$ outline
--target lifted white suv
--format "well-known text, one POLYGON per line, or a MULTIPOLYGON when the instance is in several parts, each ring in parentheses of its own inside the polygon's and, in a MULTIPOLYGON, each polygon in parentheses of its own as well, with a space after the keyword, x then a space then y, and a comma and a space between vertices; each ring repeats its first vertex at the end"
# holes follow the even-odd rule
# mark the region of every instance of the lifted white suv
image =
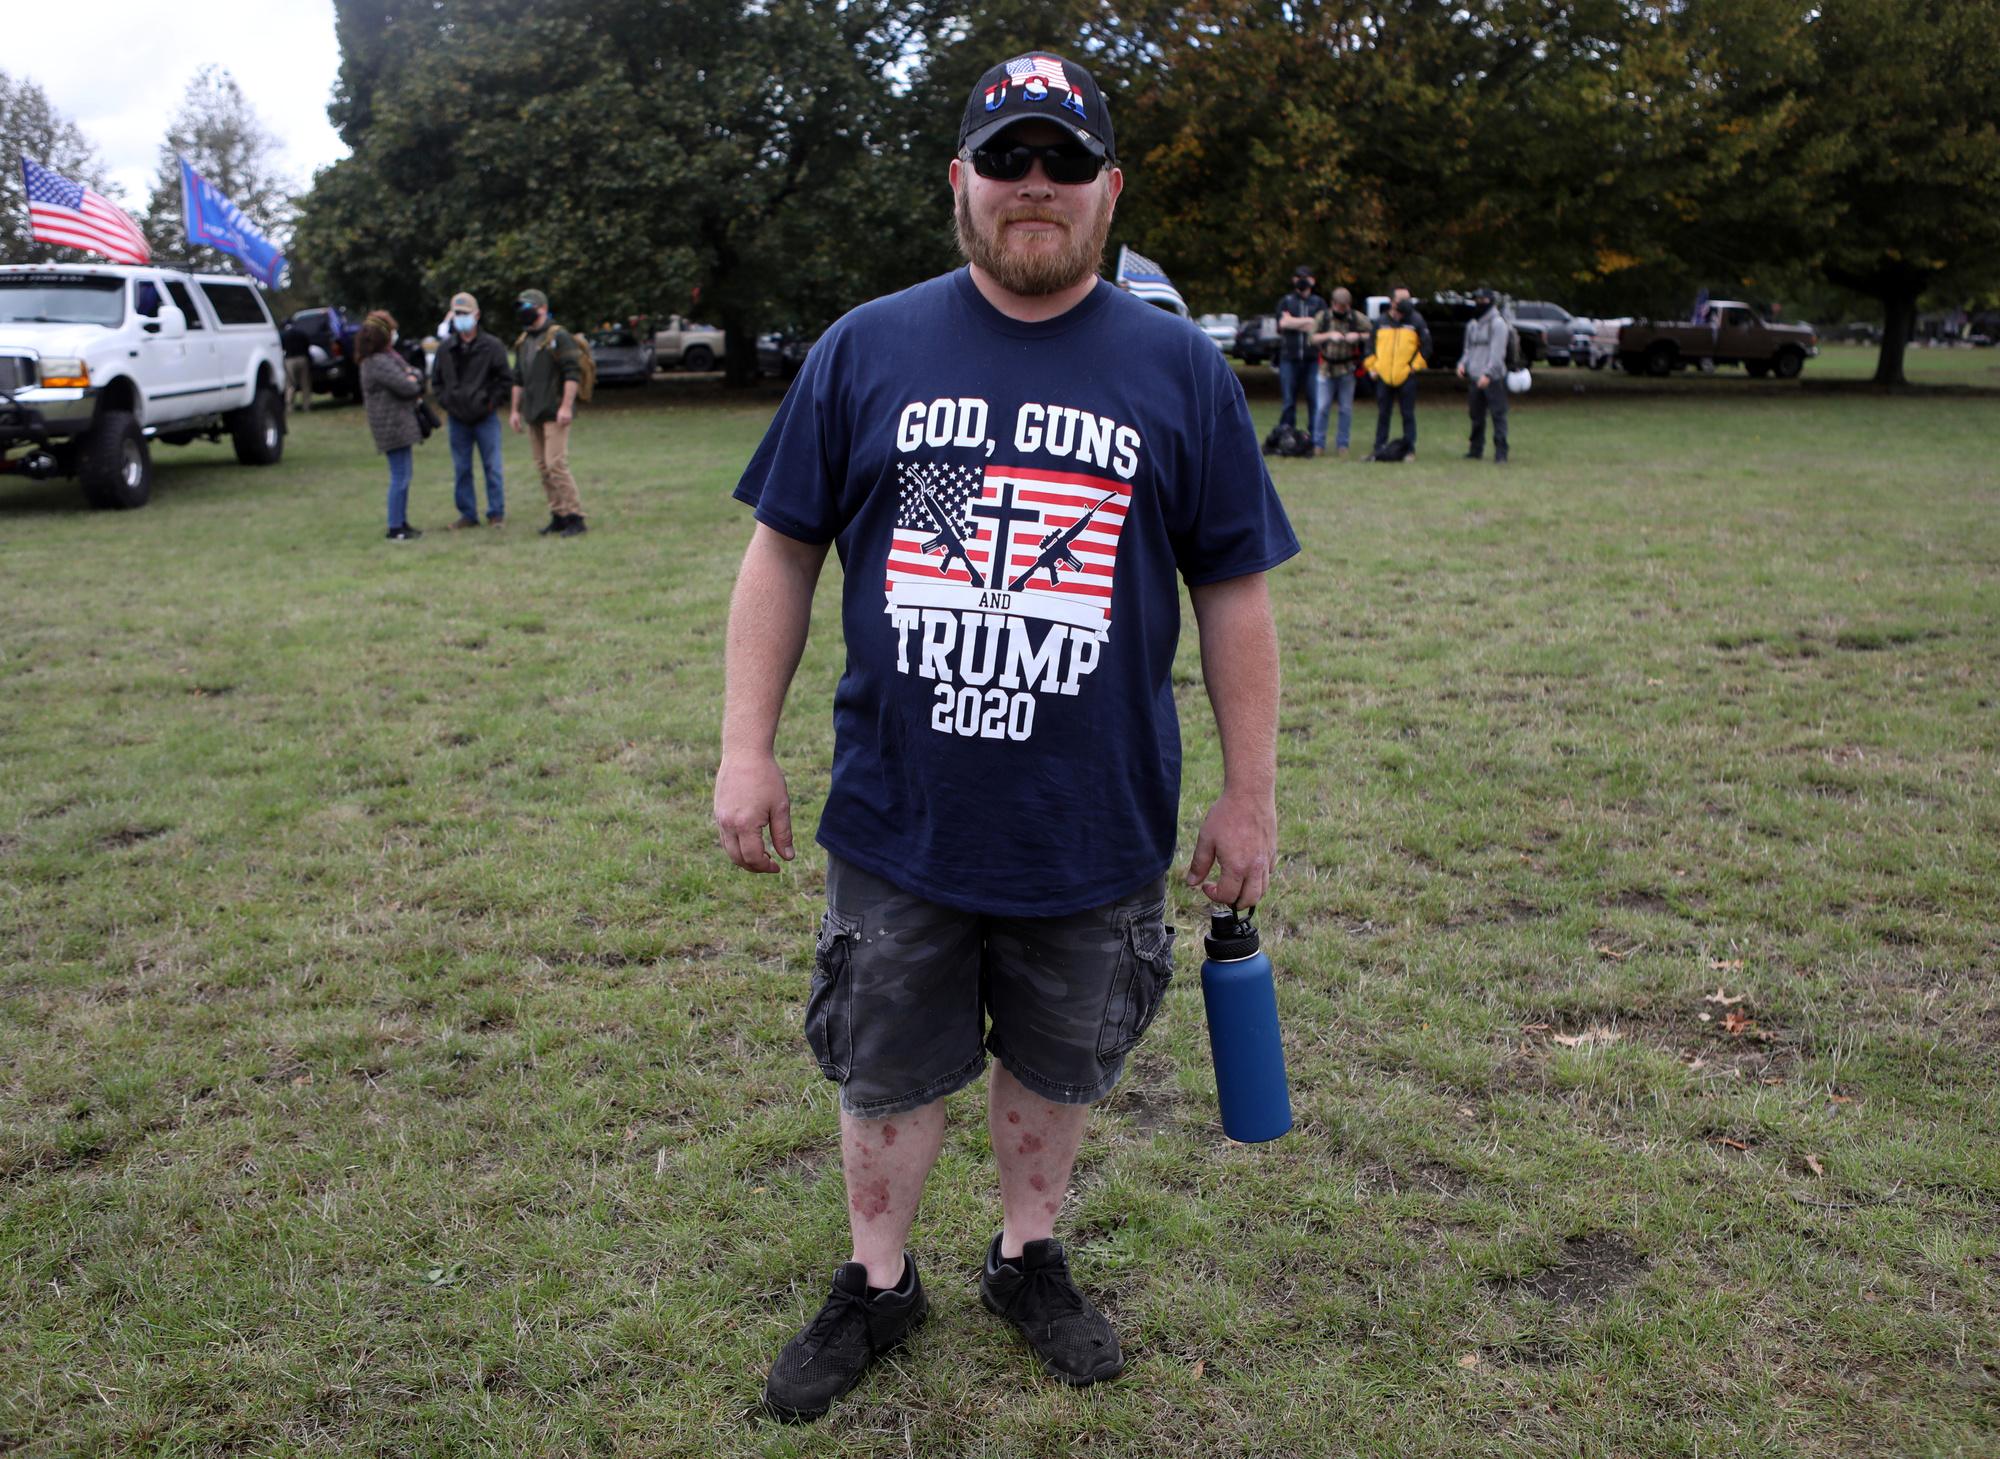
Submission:
POLYGON ((39 479, 75 474, 93 506, 132 509, 148 502, 152 482, 151 441, 179 444, 230 435, 239 462, 263 466, 281 460, 285 433, 282 351, 275 326, 257 289, 244 279, 120 265, 0 265, 0 471, 39 479))

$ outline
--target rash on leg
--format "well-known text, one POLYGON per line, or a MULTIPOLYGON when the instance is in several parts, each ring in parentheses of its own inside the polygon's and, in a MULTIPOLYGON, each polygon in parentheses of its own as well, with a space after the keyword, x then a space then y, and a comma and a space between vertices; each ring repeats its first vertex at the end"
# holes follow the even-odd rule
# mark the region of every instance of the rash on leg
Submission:
POLYGON ((847 1191, 853 1247, 851 1259, 867 1265, 871 1286, 893 1287, 901 1277, 902 1258, 923 1186, 941 1146, 945 1122, 942 1100, 883 1120, 868 1120, 841 1112, 841 1153, 847 1191))
POLYGON ((990 1078, 988 1124, 1000 1180, 1004 1216, 1001 1255, 1017 1257, 1026 1242, 1051 1237, 1089 1115, 1089 1106, 1056 1104, 1029 1091, 1000 1064, 995 1064, 990 1078))

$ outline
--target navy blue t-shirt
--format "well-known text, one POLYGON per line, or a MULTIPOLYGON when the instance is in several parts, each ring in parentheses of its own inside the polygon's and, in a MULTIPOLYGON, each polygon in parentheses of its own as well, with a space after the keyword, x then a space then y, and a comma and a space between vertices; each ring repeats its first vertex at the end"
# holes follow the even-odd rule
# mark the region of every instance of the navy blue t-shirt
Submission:
POLYGON ((1211 341, 1180 319, 1104 283, 1057 320, 1023 324, 991 307, 963 269, 852 310, 815 345, 734 493, 770 528, 805 543, 834 542, 845 573, 842 613, 848 664, 836 692, 834 773, 817 840, 831 852, 933 902, 999 915, 1058 915, 1102 904, 1158 878, 1174 857, 1181 750, 1170 675, 1181 623, 1176 573, 1195 586, 1265 571, 1299 548, 1265 468, 1242 389, 1211 341))

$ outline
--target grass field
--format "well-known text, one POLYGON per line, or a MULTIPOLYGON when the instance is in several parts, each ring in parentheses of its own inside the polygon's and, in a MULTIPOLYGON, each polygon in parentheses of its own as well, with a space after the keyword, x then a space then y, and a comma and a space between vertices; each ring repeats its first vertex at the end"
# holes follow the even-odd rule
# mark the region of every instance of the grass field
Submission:
MULTIPOLYGON (((1298 1130, 1271 1147, 1231 1147, 1218 1132, 1195 969, 1197 905, 1176 893, 1182 971, 1158 1025, 1087 1140, 1062 1230, 1134 1357, 1121 1382, 1080 1394, 1037 1377, 1017 1341, 978 1308, 973 1268, 997 1218, 975 1090, 954 1098, 954 1126, 914 1237, 935 1307, 916 1343, 810 1431, 749 1418, 765 1366, 846 1253, 833 1102, 797 1032, 825 858, 814 847, 781 879, 730 872, 708 827, 725 600, 749 522, 726 495, 776 401, 672 380, 591 407, 573 447, 591 534, 547 541, 526 449, 509 437, 511 528, 383 543, 383 469, 356 408, 298 418, 282 467, 239 469, 221 447, 162 450, 154 505, 134 515, 86 512, 72 483, 0 486, 0 1445, 29 1455, 1960 1455, 2000 1453, 2000 466, 2000 351, 1912 354, 1913 396, 1837 388, 1874 366, 1864 351, 1829 351, 1800 386, 1550 372, 1516 408, 1511 468, 1464 463, 1458 399, 1425 395, 1421 459, 1406 467, 1282 461, 1275 472, 1307 551, 1274 577, 1284 654, 1282 869, 1262 918, 1281 980, 1298 1130)), ((832 571, 779 745, 807 828, 825 792, 838 644, 832 571)), ((1220 780, 1190 624, 1177 674, 1188 752, 1184 836, 1220 780)), ((452 517, 445 449, 420 450, 412 519, 435 530, 452 517)), ((1267 372, 1252 381, 1260 427, 1276 413, 1267 372)))

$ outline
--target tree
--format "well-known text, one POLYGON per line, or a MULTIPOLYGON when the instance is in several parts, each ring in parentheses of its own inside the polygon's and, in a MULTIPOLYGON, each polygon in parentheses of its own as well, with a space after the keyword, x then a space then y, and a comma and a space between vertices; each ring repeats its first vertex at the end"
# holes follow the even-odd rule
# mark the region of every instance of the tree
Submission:
POLYGON ((211 65, 202 67, 190 81, 180 109, 161 146, 159 164, 142 225, 157 259, 178 261, 192 268, 229 270, 235 266, 223 253, 187 244, 179 158, 183 157, 237 206, 258 230, 281 246, 290 234, 294 215, 292 190, 274 159, 279 144, 259 120, 240 87, 227 70, 211 65))
POLYGON ((1992 102, 2000 93, 2000 7, 1987 0, 1831 0, 1818 8, 1809 29, 1818 63, 1813 105, 1800 150, 1809 155, 1825 206, 1809 241, 1828 280, 1881 301, 1884 311, 1883 341, 1874 380, 1885 385, 1905 385, 1904 352, 1923 295, 1950 288, 1962 297, 2000 286, 2000 132, 1992 102))
POLYGON ((922 48, 921 7, 892 0, 775 0, 752 7, 730 0, 551 0, 526 12, 502 0, 337 0, 344 66, 334 113, 355 154, 321 173, 303 206, 300 251, 346 299, 427 318, 459 287, 493 300, 540 286, 565 320, 687 311, 695 293, 729 333, 732 378, 747 378, 760 321, 815 324, 938 257, 950 234, 942 208, 913 227, 918 175, 909 163, 912 117, 908 100, 882 78, 922 48), (397 47, 380 47, 377 21, 397 28, 397 47))
POLYGON ((106 181, 102 163, 80 130, 53 107, 43 89, 27 78, 15 79, 0 69, 0 262, 44 262, 78 258, 76 249, 39 243, 32 239, 19 159, 25 156, 74 181, 85 183, 116 202, 119 195, 106 181))

